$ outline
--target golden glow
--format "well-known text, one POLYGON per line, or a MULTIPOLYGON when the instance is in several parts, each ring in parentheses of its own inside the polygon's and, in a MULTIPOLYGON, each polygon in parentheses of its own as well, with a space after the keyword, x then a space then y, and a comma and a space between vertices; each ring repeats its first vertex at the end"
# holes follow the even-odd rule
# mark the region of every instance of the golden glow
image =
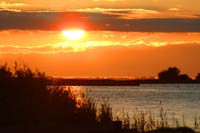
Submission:
POLYGON ((155 76, 157 72, 170 65, 171 64, 178 64, 177 66, 183 69, 184 72, 189 74, 194 77, 199 72, 200 64, 199 60, 200 58, 199 50, 200 52, 200 33, 181 33, 163 33, 155 32, 157 33, 139 32, 124 32, 102 31, 86 31, 83 39, 75 41, 71 40, 66 40, 61 31, 48 31, 26 30, 2 30, 0 33, 0 64, 7 62, 13 65, 13 62, 18 61, 27 64, 31 67, 40 69, 50 75, 68 77, 81 77, 85 78, 92 77, 102 77, 131 76, 140 77, 144 76, 146 77, 155 76), (149 65, 150 70, 146 70, 146 65, 149 65), (187 59, 184 55, 187 55, 187 59), (131 62, 130 60, 135 60, 131 62))
POLYGON ((78 107, 82 106, 80 105, 84 103, 84 94, 83 96, 85 89, 86 88, 79 86, 69 86, 71 87, 66 86, 65 89, 65 90, 69 90, 72 94, 72 95, 76 96, 75 99, 76 97, 75 101, 76 100, 78 104, 77 105, 78 107))
POLYGON ((84 34, 85 34, 85 30, 81 29, 74 29, 70 30, 63 30, 62 33, 64 37, 70 40, 78 40, 82 38, 83 38, 84 34))

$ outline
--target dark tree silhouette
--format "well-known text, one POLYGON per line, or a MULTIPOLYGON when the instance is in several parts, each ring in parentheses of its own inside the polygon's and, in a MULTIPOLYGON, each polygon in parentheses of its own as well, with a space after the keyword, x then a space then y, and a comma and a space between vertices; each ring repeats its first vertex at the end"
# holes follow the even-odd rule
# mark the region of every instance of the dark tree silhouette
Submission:
POLYGON ((170 67, 166 70, 164 70, 158 73, 158 77, 161 82, 170 83, 188 83, 192 82, 192 79, 186 74, 180 74, 180 72, 181 72, 179 68, 175 67, 170 67))
POLYGON ((164 70, 158 73, 158 77, 160 81, 169 82, 176 82, 180 73, 180 72, 179 68, 175 67, 170 67, 166 70, 164 70))
POLYGON ((178 82, 187 83, 192 81, 192 79, 186 74, 182 74, 178 76, 178 82))
POLYGON ((198 73, 195 79, 197 82, 200 82, 200 73, 198 73))

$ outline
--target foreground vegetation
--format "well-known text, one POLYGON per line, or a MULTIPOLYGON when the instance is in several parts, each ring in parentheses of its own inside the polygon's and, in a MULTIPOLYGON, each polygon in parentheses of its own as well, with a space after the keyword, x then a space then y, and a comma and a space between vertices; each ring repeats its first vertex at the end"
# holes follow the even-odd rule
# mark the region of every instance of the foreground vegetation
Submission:
POLYGON ((88 98, 83 95, 81 101, 77 100, 77 96, 72 92, 70 88, 66 89, 66 88, 54 85, 54 81, 51 79, 45 76, 45 74, 38 71, 33 72, 31 69, 26 66, 19 66, 16 62, 13 69, 9 68, 6 64, 0 67, 0 132, 15 132, 52 133, 83 132, 93 132, 97 133, 108 132, 108 133, 113 132, 134 132, 132 133, 141 132, 147 132, 151 133, 156 132, 180 132, 191 133, 195 131, 191 130, 193 129, 180 127, 179 123, 177 125, 171 128, 168 124, 167 119, 162 111, 160 116, 161 120, 155 120, 153 116, 149 114, 142 113, 135 116, 132 123, 128 115, 120 119, 114 118, 112 113, 112 109, 108 103, 106 102, 101 105, 100 109, 98 108, 96 103, 92 101, 88 98))

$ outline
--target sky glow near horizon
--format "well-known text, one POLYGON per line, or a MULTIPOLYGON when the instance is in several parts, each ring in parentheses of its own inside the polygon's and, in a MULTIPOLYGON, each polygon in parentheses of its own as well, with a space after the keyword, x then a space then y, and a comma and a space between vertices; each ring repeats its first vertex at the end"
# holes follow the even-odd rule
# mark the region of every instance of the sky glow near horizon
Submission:
POLYGON ((187 0, 146 0, 142 1, 138 0, 86 0, 82 2, 79 0, 64 0, 60 1, 52 0, 41 1, 35 0, 2 0, 0 4, 0 64, 7 62, 11 63, 18 60, 32 67, 47 72, 48 75, 71 77, 145 77, 156 76, 157 72, 170 66, 178 66, 185 73, 187 73, 193 77, 200 71, 200 64, 198 60, 200 59, 200 10, 197 5, 200 5, 200 0, 191 1, 187 0), (74 29, 85 30, 84 36, 77 39, 70 39, 63 36, 62 31, 68 29, 74 29))
POLYGON ((63 31, 30 31, 12 30, 7 31, 0 31, 0 54, 35 54, 33 53, 42 54, 52 54, 70 52, 82 52, 88 49, 92 49, 96 47, 117 46, 122 46, 126 47, 130 46, 141 47, 160 47, 169 45, 173 46, 174 45, 200 45, 200 33, 166 33, 158 32, 160 33, 134 32, 125 32, 103 31, 90 31, 86 32, 82 38, 76 40, 67 38, 63 35, 63 31))

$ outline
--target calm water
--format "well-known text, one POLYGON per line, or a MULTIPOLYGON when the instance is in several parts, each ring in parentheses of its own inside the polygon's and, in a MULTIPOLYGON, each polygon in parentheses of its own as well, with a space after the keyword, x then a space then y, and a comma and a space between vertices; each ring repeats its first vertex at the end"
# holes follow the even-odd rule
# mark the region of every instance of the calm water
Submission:
POLYGON ((200 121, 200 84, 146 84, 138 86, 128 86, 124 87, 114 86, 94 86, 80 87, 86 94, 88 96, 96 101, 100 103, 104 100, 109 100, 113 109, 114 115, 119 116, 123 111, 128 113, 131 117, 135 112, 140 111, 144 112, 149 110, 155 114, 159 119, 159 115, 161 107, 167 112, 167 118, 172 119, 174 113, 176 118, 182 123, 183 115, 186 122, 186 125, 194 127, 194 119, 196 114, 200 121))

